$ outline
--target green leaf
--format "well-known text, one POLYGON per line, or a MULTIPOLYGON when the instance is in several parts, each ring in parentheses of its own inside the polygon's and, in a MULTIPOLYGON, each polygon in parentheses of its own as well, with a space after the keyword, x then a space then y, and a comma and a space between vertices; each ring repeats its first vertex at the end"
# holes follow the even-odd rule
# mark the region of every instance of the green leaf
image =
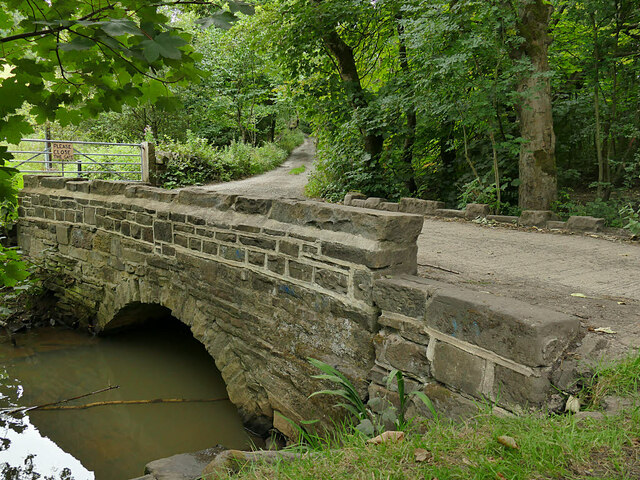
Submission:
POLYGON ((90 39, 83 37, 75 37, 71 42, 67 43, 59 44, 58 49, 65 51, 82 51, 91 49, 96 43, 90 39))

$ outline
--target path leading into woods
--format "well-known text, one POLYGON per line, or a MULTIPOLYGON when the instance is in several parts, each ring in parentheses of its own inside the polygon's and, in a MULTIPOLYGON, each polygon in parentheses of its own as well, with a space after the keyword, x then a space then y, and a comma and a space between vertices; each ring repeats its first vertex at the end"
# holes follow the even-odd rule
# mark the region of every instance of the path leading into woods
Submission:
MULTIPOLYGON (((615 334, 588 332, 580 349, 585 356, 596 358, 606 351, 607 356, 617 357, 634 348, 640 348, 640 244, 611 240, 584 235, 568 235, 499 226, 482 225, 466 221, 425 218, 423 230, 418 240, 419 275, 481 291, 519 299, 577 316, 581 319, 586 331, 590 328, 609 327, 615 334)), ((312 140, 308 139, 298 147, 281 167, 262 175, 239 181, 207 186, 213 191, 280 198, 304 198, 303 191, 311 169, 315 148, 312 140), (289 171, 304 164, 307 171, 298 175, 291 175, 289 171)))
POLYGON ((263 196, 277 198, 289 198, 304 199, 304 187, 308 181, 308 175, 312 169, 315 152, 314 140, 307 137, 301 145, 294 149, 285 162, 277 168, 266 173, 241 180, 217 184, 207 185, 204 188, 223 193, 250 195, 262 197, 263 196), (291 170, 304 167, 304 172, 292 175, 291 170))

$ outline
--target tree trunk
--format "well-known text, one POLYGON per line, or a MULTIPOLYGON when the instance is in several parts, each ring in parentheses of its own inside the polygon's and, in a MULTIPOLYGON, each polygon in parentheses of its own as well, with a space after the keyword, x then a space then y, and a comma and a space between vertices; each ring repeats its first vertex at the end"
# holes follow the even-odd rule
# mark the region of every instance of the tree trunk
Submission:
MULTIPOLYGON (((368 105, 360 80, 352 48, 344 42, 344 41, 334 29, 322 37, 325 45, 336 61, 339 73, 352 106, 356 110, 367 107, 368 105)), ((365 151, 369 154, 372 160, 377 160, 382 152, 384 139, 381 135, 373 133, 364 129, 360 129, 363 137, 365 151)))
MULTIPOLYGON (((406 187, 411 194, 417 193, 417 188, 413 166, 413 149, 415 142, 415 134, 417 122, 416 108, 412 102, 407 105, 406 116, 407 118, 406 122, 407 130, 404 141, 401 159, 407 174, 407 178, 405 182, 406 187)), ((410 71, 406 45, 403 38, 404 28, 401 22, 401 14, 396 14, 397 25, 397 29, 399 46, 398 47, 399 61, 401 68, 405 75, 409 75, 410 71)), ((405 88, 409 88, 407 85, 405 88)))
POLYGON ((552 6, 543 0, 530 0, 522 6, 518 24, 519 34, 523 37, 524 41, 518 54, 529 58, 531 62, 531 71, 520 79, 518 90, 523 96, 518 109, 521 133, 524 141, 520 149, 519 166, 520 187, 519 192, 519 206, 524 209, 541 210, 548 210, 557 197, 557 180, 555 150, 555 137, 553 126, 550 78, 546 75, 549 71, 548 56, 548 49, 551 39, 548 33, 552 6))

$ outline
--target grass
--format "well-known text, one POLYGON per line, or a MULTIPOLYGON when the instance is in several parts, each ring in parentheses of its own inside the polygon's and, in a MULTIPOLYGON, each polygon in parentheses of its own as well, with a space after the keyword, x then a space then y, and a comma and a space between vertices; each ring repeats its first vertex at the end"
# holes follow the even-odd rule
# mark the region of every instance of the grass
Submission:
POLYGON ((360 480, 390 479, 531 480, 551 479, 566 480, 593 479, 607 480, 640 479, 640 351, 614 364, 604 364, 598 367, 584 394, 600 399, 607 395, 623 395, 635 398, 635 407, 615 415, 598 418, 582 418, 571 415, 548 415, 542 412, 516 417, 500 417, 482 412, 468 421, 455 423, 447 421, 427 422, 411 426, 404 441, 375 446, 365 443, 367 438, 347 427, 338 430, 338 435, 324 442, 314 442, 314 454, 294 461, 271 464, 246 464, 240 472, 229 478, 241 480, 288 479, 295 480, 311 479, 360 480), (518 449, 503 446, 496 439, 506 434, 517 441, 518 449))
POLYGON ((301 165, 301 166, 294 168, 289 171, 289 174, 294 175, 298 175, 306 171, 306 167, 305 165, 301 165))

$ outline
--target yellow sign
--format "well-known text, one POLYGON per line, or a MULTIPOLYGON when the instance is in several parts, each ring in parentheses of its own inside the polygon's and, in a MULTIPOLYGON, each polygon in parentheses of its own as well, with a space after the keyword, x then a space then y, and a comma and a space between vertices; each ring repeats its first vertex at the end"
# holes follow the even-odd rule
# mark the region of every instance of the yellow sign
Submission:
POLYGON ((73 144, 69 143, 59 142, 51 142, 51 152, 53 160, 72 161, 74 156, 73 144))

